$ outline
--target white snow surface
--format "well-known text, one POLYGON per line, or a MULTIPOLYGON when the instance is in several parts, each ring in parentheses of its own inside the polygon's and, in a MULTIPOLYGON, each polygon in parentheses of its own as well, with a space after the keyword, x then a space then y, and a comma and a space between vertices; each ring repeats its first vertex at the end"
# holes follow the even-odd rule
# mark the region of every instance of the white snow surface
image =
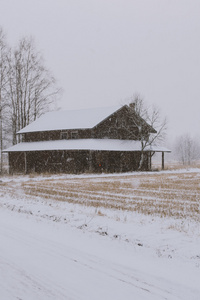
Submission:
POLYGON ((18 133, 36 132, 45 131, 59 130, 76 129, 83 129, 92 128, 121 108, 123 107, 119 105, 117 106, 107 107, 76 110, 57 111, 49 112, 43 115, 35 121, 29 125, 19 131, 18 133))
MULTIPOLYGON (((46 151, 55 150, 84 150, 115 151, 141 151, 141 142, 139 141, 128 140, 108 139, 72 139, 68 140, 59 140, 49 141, 29 142, 25 142, 17 144, 3 151, 6 152, 37 151, 41 151, 48 150, 46 151)), ((153 151, 160 152, 164 151, 167 152, 171 152, 167 148, 160 146, 155 146, 151 145, 146 147, 144 151, 153 151)))
MULTIPOLYGON (((163 219, 156 217, 142 215, 131 212, 106 210, 105 215, 99 216, 94 208, 56 201, 52 201, 42 198, 21 196, 20 192, 14 197, 3 195, 0 190, 0 299, 5 300, 21 299, 26 300, 66 300, 70 299, 79 300, 109 300, 113 299, 117 300, 126 299, 150 300, 165 299, 196 300, 200 299, 200 224, 190 220, 163 219)), ((15 179, 1 178, 2 182, 10 182, 10 184, 17 184, 26 179, 21 177, 15 179)))

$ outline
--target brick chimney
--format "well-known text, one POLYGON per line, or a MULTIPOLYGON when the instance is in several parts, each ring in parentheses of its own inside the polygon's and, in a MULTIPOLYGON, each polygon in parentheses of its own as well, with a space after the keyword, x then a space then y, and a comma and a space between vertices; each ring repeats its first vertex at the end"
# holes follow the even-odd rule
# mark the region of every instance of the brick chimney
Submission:
POLYGON ((129 107, 133 110, 135 110, 135 103, 133 102, 129 104, 129 107))

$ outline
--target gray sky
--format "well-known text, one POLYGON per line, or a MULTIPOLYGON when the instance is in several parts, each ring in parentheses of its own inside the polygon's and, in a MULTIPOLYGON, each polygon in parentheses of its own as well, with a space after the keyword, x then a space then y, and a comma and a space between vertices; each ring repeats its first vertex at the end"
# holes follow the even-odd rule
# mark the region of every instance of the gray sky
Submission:
POLYGON ((64 90, 61 105, 63 109, 72 109, 114 105, 119 104, 136 92, 141 94, 145 100, 160 107, 162 112, 169 119, 169 135, 174 136, 187 132, 197 135, 200 131, 200 0, 194 0, 44 0, 0 0, 0 23, 7 35, 7 41, 14 46, 21 37, 31 35, 35 38, 37 49, 43 53, 47 66, 52 72, 64 90))

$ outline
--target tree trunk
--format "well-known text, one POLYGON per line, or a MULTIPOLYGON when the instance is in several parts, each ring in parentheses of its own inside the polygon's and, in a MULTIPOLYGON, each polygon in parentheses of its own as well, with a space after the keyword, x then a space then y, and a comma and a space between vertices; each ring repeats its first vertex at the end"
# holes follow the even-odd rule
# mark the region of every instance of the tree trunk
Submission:
POLYGON ((143 165, 144 161, 144 153, 142 150, 141 155, 138 169, 139 171, 142 170, 143 165))

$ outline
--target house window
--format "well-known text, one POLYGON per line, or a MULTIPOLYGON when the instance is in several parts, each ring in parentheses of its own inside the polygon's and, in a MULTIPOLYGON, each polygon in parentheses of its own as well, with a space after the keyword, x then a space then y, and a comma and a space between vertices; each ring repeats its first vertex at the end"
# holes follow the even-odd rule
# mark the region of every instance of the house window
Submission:
POLYGON ((78 131, 74 131, 72 132, 71 133, 71 139, 78 139, 78 131))
POLYGON ((61 132, 61 139, 68 139, 68 133, 66 132, 61 132))

